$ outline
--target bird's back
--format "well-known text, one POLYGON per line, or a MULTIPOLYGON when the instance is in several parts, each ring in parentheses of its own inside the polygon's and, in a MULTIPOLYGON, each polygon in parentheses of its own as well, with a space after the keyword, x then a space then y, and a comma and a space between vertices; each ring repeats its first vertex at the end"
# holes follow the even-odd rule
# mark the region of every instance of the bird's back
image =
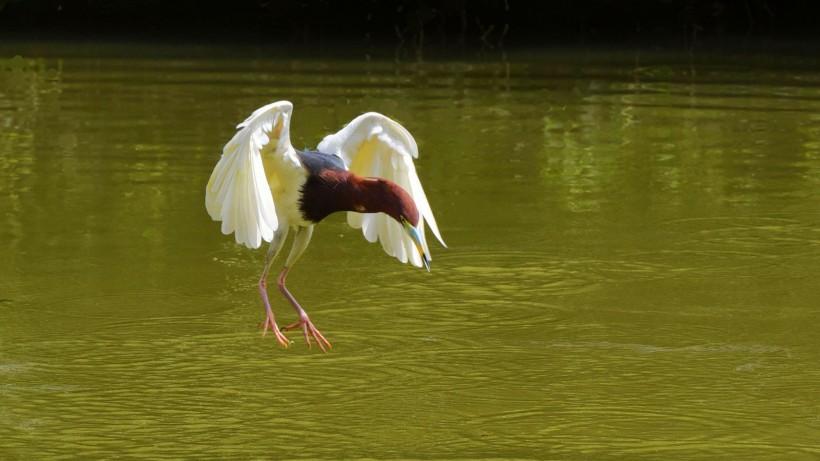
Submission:
POLYGON ((317 175, 326 170, 347 170, 342 159, 334 155, 327 154, 317 151, 305 150, 307 151, 296 151, 299 158, 309 175, 317 175))

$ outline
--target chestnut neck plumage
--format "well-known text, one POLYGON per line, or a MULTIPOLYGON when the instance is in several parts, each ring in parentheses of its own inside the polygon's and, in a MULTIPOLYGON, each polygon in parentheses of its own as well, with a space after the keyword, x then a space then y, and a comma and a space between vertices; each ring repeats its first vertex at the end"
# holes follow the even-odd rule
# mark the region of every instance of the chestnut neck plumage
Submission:
POLYGON ((406 191, 393 182, 379 178, 365 178, 344 170, 325 169, 317 173, 310 174, 302 189, 301 210, 307 220, 317 223, 332 213, 342 211, 351 211, 363 213, 385 213, 400 223, 403 217, 413 226, 417 226, 420 218, 419 212, 412 198, 406 191))

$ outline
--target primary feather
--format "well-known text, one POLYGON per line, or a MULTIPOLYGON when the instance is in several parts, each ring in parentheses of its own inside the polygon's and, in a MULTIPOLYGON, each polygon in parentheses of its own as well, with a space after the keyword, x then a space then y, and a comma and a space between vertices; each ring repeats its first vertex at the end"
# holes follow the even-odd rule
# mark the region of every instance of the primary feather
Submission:
POLYGON ((238 131, 223 149, 223 153, 210 178, 206 190, 206 209, 213 220, 222 221, 222 232, 227 235, 233 232, 237 243, 245 244, 248 248, 259 248, 262 240, 270 242, 280 223, 273 197, 263 160, 263 153, 298 164, 298 160, 289 141, 289 127, 292 104, 285 100, 258 109, 237 127, 238 131))

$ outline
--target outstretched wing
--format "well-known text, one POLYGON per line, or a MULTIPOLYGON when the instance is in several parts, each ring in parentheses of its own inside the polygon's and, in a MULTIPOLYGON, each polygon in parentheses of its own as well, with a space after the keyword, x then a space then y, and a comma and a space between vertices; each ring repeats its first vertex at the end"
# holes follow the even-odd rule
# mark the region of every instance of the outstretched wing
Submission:
MULTIPOLYGON (((341 130, 324 138, 318 145, 319 151, 341 157, 348 169, 352 172, 365 177, 377 177, 393 181, 410 194, 420 212, 420 221, 418 227, 425 252, 429 255, 424 229, 426 221, 434 235, 445 246, 429 204, 414 167, 413 159, 418 157, 417 145, 411 134, 400 124, 385 116, 378 113, 370 112, 357 117, 341 130)), ((409 260, 415 266, 422 267, 422 261, 411 238, 397 221, 382 213, 364 214, 348 212, 348 223, 355 228, 361 228, 366 239, 371 242, 380 241, 385 252, 404 263, 409 260)))
POLYGON ((221 158, 214 169, 206 188, 206 209, 214 221, 222 221, 222 232, 226 234, 235 233, 236 242, 244 244, 250 248, 259 248, 262 240, 271 241, 279 225, 268 176, 263 165, 263 153, 286 156, 298 165, 299 161, 289 141, 289 126, 293 105, 287 101, 279 101, 257 109, 243 122, 237 126, 238 131, 225 146, 221 158))

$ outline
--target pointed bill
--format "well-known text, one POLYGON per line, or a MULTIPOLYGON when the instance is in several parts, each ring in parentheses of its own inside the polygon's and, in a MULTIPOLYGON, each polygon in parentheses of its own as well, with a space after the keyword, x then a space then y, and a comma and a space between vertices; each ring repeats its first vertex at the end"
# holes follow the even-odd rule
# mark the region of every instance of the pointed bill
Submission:
POLYGON ((418 230, 414 227, 406 220, 402 219, 403 226, 412 239, 415 246, 421 256, 424 265, 428 272, 430 272, 429 258, 425 251, 422 242, 421 236, 418 230))

